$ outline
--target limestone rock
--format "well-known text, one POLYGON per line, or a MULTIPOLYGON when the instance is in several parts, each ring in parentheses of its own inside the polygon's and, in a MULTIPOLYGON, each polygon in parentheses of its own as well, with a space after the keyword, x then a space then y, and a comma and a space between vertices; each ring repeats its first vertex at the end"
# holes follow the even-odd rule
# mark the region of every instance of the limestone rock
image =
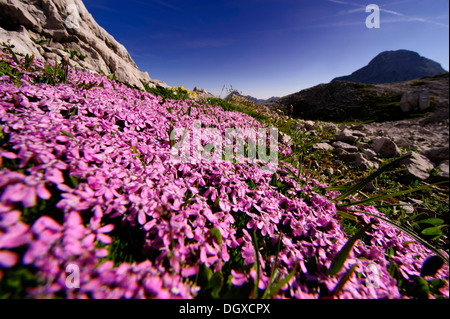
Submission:
POLYGON ((335 148, 345 150, 343 151, 352 152, 356 152, 358 151, 358 147, 354 146, 344 142, 340 141, 337 141, 332 144, 335 148))
POLYGON ((377 155, 373 150, 369 149, 365 149, 362 151, 362 155, 363 153, 369 160, 373 158, 377 155))
POLYGON ((372 142, 372 146, 375 152, 381 155, 388 157, 394 157, 400 155, 400 150, 394 142, 390 139, 386 137, 377 137, 379 138, 375 138, 372 142))
POLYGON ((337 125, 333 123, 326 123, 323 127, 324 131, 327 131, 332 133, 333 134, 337 134, 339 133, 339 129, 337 125))
POLYGON ((336 138, 339 141, 347 143, 355 143, 359 138, 359 137, 355 135, 355 132, 346 128, 344 128, 336 138))
POLYGON ((317 143, 313 145, 313 148, 317 150, 325 150, 325 151, 329 150, 333 150, 334 148, 334 147, 327 143, 323 143, 323 142, 321 143, 317 143))
POLYGON ((363 169, 368 169, 369 167, 373 167, 377 168, 379 164, 372 162, 368 161, 366 157, 363 154, 359 153, 350 153, 344 150, 341 150, 343 151, 339 154, 339 158, 346 163, 357 167, 363 169))
POLYGON ((405 93, 402 97, 400 103, 400 107, 403 112, 411 112, 415 111, 428 109, 430 106, 430 102, 429 95, 428 91, 424 90, 420 90, 422 91, 417 91, 405 93))
POLYGON ((447 146, 448 147, 434 148, 430 148, 425 150, 420 153, 436 164, 441 162, 445 160, 449 160, 449 147, 447 146))
POLYGON ((406 175, 408 180, 412 180, 416 179, 425 180, 431 177, 429 173, 435 166, 429 159, 424 156, 420 154, 415 152, 411 152, 411 157, 405 160, 401 163, 404 167, 403 171, 406 175))
POLYGON ((446 160, 442 162, 437 166, 438 171, 437 176, 436 174, 435 179, 440 180, 449 180, 449 160, 446 160))
POLYGON ((294 141, 292 137, 283 132, 279 131, 278 136, 278 141, 279 141, 284 144, 290 145, 290 146, 294 144, 294 141))
POLYGON ((69 61, 73 66, 107 74, 114 73, 118 81, 143 89, 142 81, 148 82, 152 86, 170 87, 162 81, 152 80, 146 72, 141 72, 123 45, 118 42, 104 29, 98 25, 81 0, 44 0, 40 1, 32 0, 0 0, 0 42, 9 43, 15 45, 14 50, 21 53, 34 54, 36 58, 45 59, 47 55, 51 58, 65 56, 64 50, 75 51, 81 56, 87 56, 82 59, 75 56, 69 61))

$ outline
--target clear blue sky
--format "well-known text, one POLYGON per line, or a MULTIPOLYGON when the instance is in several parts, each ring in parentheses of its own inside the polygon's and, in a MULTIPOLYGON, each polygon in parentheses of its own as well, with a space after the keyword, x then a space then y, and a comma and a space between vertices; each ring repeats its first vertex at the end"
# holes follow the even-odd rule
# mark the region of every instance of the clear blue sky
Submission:
POLYGON ((208 0, 140 0, 83 0, 84 4, 99 24, 125 46, 140 69, 148 72, 151 78, 162 80, 171 86, 198 87, 219 95, 224 85, 258 98, 287 95, 321 83, 327 83, 335 77, 349 74, 365 65, 381 51, 405 49, 414 51, 441 64, 445 70, 449 70, 449 0, 371 0, 367 1, 351 0, 229 0, 224 1, 208 0), (368 15, 364 8, 372 2, 380 7, 380 28, 367 28, 365 22, 368 15))

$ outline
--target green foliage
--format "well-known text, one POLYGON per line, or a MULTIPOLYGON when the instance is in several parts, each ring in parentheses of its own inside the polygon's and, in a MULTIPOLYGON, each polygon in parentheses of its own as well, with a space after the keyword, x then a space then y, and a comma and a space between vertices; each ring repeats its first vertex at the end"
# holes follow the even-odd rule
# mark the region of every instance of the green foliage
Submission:
POLYGON ((156 96, 160 96, 163 100, 164 103, 167 100, 184 100, 192 98, 192 97, 196 95, 194 93, 191 97, 191 93, 188 89, 187 91, 183 86, 177 87, 175 87, 171 89, 158 86, 155 86, 151 87, 150 84, 143 81, 141 81, 144 87, 145 91, 152 94, 156 96))
POLYGON ((55 85, 61 83, 67 83, 69 67, 67 59, 63 58, 58 64, 55 57, 55 63, 52 65, 46 62, 45 67, 40 75, 35 79, 35 83, 45 83, 51 85, 55 85))
POLYGON ((35 39, 34 37, 30 37, 30 40, 36 44, 39 45, 43 45, 47 43, 47 40, 45 39, 35 39))
POLYGON ((39 281, 37 275, 33 273, 33 271, 27 267, 19 264, 11 268, 4 269, 0 270, 3 272, 3 277, 0 281, 0 299, 22 299, 27 298, 27 289, 38 286, 39 281))
POLYGON ((355 244, 364 234, 370 227, 371 226, 367 225, 359 230, 356 234, 352 236, 336 255, 333 259, 330 266, 328 270, 328 275, 333 276, 337 274, 341 270, 345 263, 352 249, 355 244))
POLYGON ((438 290, 445 285, 445 281, 433 278, 428 280, 424 277, 431 277, 435 275, 443 265, 443 260, 438 256, 431 256, 423 263, 420 276, 412 276, 408 279, 403 276, 399 269, 397 264, 393 261, 391 261, 388 267, 388 272, 397 282, 398 287, 403 294, 412 298, 421 299, 429 299, 430 295, 432 295, 436 298, 443 298, 443 294, 438 290))

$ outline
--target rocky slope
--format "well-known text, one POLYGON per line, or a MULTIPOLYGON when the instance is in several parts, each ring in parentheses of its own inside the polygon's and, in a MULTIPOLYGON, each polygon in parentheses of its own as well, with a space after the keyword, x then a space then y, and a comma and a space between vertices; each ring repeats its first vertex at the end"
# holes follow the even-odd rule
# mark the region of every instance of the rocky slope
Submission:
POLYGON ((393 82, 406 81, 430 75, 434 75, 445 72, 439 63, 421 56, 415 52, 407 50, 398 50, 396 51, 386 51, 379 54, 373 59, 369 63, 368 65, 354 72, 350 75, 335 78, 333 81, 347 81, 370 84, 391 83, 393 82))
POLYGON ((432 109, 448 112, 449 98, 449 73, 444 73, 439 75, 429 76, 414 80, 385 84, 365 84, 343 81, 336 81, 326 84, 322 84, 270 101, 258 104, 258 108, 273 115, 278 108, 286 115, 291 115, 291 104, 292 106, 292 117, 313 120, 343 121, 358 120, 371 121, 402 120, 412 115, 403 113, 400 109, 400 101, 403 94, 418 91, 427 91, 430 97, 432 109))
MULTIPOLYGON (((379 157, 398 157, 412 150, 412 157, 405 165, 405 176, 411 180, 418 179, 431 182, 449 179, 449 77, 446 73, 435 76, 428 76, 416 80, 386 84, 366 85, 351 82, 339 81, 321 85, 260 105, 256 105, 265 115, 289 118, 290 112, 290 104, 294 106, 294 115, 296 123, 292 128, 309 135, 316 135, 318 130, 323 129, 331 131, 333 138, 318 143, 313 147, 319 151, 330 151, 337 155, 339 160, 362 169, 380 166, 379 157), (388 114, 384 121, 372 121, 361 124, 337 123, 330 121, 330 116, 325 120, 318 119, 319 115, 331 115, 337 111, 343 112, 340 120, 349 121, 352 115, 350 111, 365 110, 362 105, 370 99, 383 104, 383 99, 395 98, 397 102, 390 102, 392 113, 398 115, 402 113, 398 106, 400 97, 405 93, 418 90, 427 91, 432 99, 432 107, 420 114, 414 114, 410 118, 404 113, 404 118, 396 119, 388 114), (311 116, 312 120, 305 120, 304 113, 311 116), (438 173, 431 175, 432 169, 438 173), (352 107, 359 103, 359 108, 352 107)), ((378 107, 375 102, 374 108, 378 107)))
POLYGON ((33 54, 37 58, 59 60, 63 57, 70 58, 71 65, 78 68, 108 74, 114 74, 118 81, 143 89, 141 81, 148 82, 152 86, 170 87, 162 81, 151 79, 148 73, 141 72, 123 45, 118 42, 108 32, 98 25, 81 0, 0 0, 0 41, 14 45, 14 50, 23 53, 33 54))

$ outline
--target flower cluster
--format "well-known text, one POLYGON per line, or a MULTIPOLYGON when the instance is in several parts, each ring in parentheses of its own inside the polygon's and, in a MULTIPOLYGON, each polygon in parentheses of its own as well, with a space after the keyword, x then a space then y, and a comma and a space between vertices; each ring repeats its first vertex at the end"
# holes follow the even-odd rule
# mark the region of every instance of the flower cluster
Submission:
MULTIPOLYGON (((296 268, 296 273, 273 298, 318 298, 333 290, 349 268, 357 264, 355 273, 336 297, 343 298, 402 298, 396 282, 388 273, 387 266, 394 259, 405 278, 418 275, 423 261, 433 253, 388 224, 374 219, 364 241, 358 241, 341 271, 335 276, 329 276, 326 271, 334 257, 349 239, 340 223, 333 199, 335 192, 318 193, 315 189, 326 186, 302 176, 301 183, 280 172, 275 176, 289 189, 284 191, 272 184, 272 174, 265 174, 258 160, 233 162, 223 160, 187 162, 174 161, 171 155, 170 130, 173 126, 189 127, 195 120, 223 135, 228 128, 263 128, 262 124, 242 113, 225 111, 217 106, 200 104, 191 100, 164 100, 149 93, 131 89, 101 76, 70 69, 67 84, 34 84, 32 72, 23 78, 20 87, 13 84, 7 75, 0 78, 0 280, 4 280, 2 269, 23 265, 36 272, 40 284, 27 290, 30 297, 100 298, 195 298, 202 288, 196 280, 202 267, 224 273, 234 290, 259 278, 258 287, 264 290, 270 283, 271 269, 277 258, 277 278, 284 278, 296 268), (80 271, 79 288, 67 287, 67 265, 77 265, 80 271), (366 284, 367 268, 379 270, 380 282, 377 288, 366 284), (277 257, 274 253, 280 235, 282 245, 277 257), (255 257, 260 261, 260 276, 256 274, 255 257), (259 249, 255 255, 254 232, 257 236, 259 249)), ((441 292, 448 297, 448 266, 444 265, 436 276, 447 281, 441 292)), ((8 54, 2 53, 1 61, 22 72, 8 54)), ((289 147, 280 143, 279 151, 289 156, 289 147)), ((372 207, 362 207, 370 213, 381 214, 372 207)), ((296 173, 297 169, 281 162, 296 173)))

